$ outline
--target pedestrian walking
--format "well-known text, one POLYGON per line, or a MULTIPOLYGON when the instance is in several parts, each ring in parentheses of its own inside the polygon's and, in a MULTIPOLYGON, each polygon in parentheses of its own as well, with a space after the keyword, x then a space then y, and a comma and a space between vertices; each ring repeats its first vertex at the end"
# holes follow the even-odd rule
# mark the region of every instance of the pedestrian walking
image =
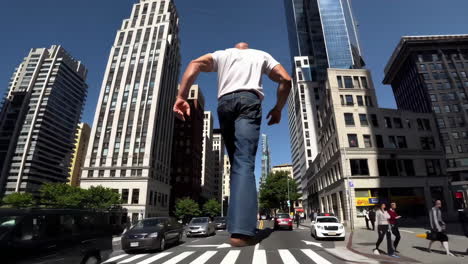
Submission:
POLYGON ((391 203, 391 207, 388 211, 390 218, 389 220, 391 232, 395 237, 395 239, 393 243, 393 248, 395 253, 400 253, 397 249, 398 245, 400 241, 401 237, 399 230, 398 221, 398 220, 402 217, 398 215, 396 211, 397 206, 395 202, 393 202, 391 203))
POLYGON ((455 256, 449 251, 448 237, 446 231, 446 225, 442 218, 442 213, 440 209, 442 206, 441 200, 436 200, 434 206, 429 212, 429 218, 431 227, 431 231, 427 237, 430 241, 428 248, 428 252, 431 252, 432 245, 435 241, 439 241, 445 249, 448 256, 455 256))
POLYGON ((364 208, 363 213, 365 220, 366 224, 366 228, 369 230, 371 229, 369 225, 369 220, 370 222, 369 215, 369 211, 365 209, 364 208))
POLYGON ((301 219, 300 215, 298 214, 300 213, 297 213, 295 214, 296 228, 299 228, 300 223, 301 219))
POLYGON ((378 209, 378 207, 376 206, 368 212, 369 220, 372 226, 372 230, 375 231, 376 212, 378 209))
POLYGON ((178 95, 173 108, 176 117, 184 121, 190 114, 190 106, 187 101, 188 94, 197 77, 200 72, 217 72, 218 78, 218 106, 217 110, 222 134, 231 164, 230 186, 231 194, 228 212, 228 230, 231 235, 231 246, 246 246, 255 244, 257 203, 257 196, 254 169, 262 116, 262 109, 261 105, 264 95, 262 84, 262 74, 268 75, 271 79, 279 84, 277 95, 277 103, 267 115, 268 125, 278 124, 281 120, 281 112, 287 100, 291 87, 291 78, 284 68, 269 54, 261 50, 249 49, 248 43, 239 43, 233 48, 214 52, 203 56, 190 62, 182 78, 178 95))
POLYGON ((386 237, 387 243, 387 254, 392 257, 398 257, 394 252, 391 239, 390 226, 389 221, 390 217, 389 213, 385 210, 386 206, 385 204, 381 204, 380 208, 376 211, 376 219, 378 231, 378 239, 376 243, 376 247, 373 251, 377 253, 379 252, 379 247, 384 238, 386 237))

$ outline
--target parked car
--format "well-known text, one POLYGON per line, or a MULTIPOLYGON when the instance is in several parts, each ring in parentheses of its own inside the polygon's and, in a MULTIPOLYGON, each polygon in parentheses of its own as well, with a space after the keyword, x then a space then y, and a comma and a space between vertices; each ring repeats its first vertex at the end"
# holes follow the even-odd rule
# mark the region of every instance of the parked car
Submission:
POLYGON ((344 241, 345 237, 345 230, 343 225, 336 216, 317 216, 314 222, 312 222, 311 229, 311 235, 315 237, 318 240, 322 238, 339 238, 344 241))
POLYGON ((197 218, 192 218, 192 219, 188 225, 187 233, 187 237, 198 235, 208 236, 217 234, 216 233, 216 229, 215 224, 211 221, 209 217, 195 217, 197 218))
POLYGON ((227 227, 227 221, 226 217, 215 217, 214 220, 214 222, 216 229, 226 229, 227 227))
POLYGON ((279 215, 278 213, 274 219, 274 228, 275 230, 279 229, 283 229, 286 228, 290 230, 293 230, 293 222, 288 213, 281 213, 279 215))
POLYGON ((112 219, 111 212, 105 211, 100 212, 87 210, 55 209, 31 208, 33 209, 0 209, 0 247, 2 254, 2 263, 16 263, 20 264, 41 263, 80 263, 84 264, 99 263, 112 253, 112 235, 122 232, 120 228, 116 228, 115 219, 122 219, 122 214, 112 219))
POLYGON ((134 225, 123 233, 121 240, 122 249, 126 252, 137 250, 158 250, 163 251, 168 243, 178 243, 182 240, 183 234, 183 226, 173 218, 165 217, 157 217, 153 218, 147 218, 139 221, 134 225))

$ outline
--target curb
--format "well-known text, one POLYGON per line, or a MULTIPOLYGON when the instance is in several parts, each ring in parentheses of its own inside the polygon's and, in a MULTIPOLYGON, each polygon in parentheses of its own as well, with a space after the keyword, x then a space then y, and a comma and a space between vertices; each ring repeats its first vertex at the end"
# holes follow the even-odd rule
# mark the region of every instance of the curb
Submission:
POLYGON ((379 255, 363 253, 354 249, 352 246, 354 231, 352 231, 349 236, 348 242, 346 248, 354 253, 373 259, 380 261, 384 263, 405 263, 409 262, 414 263, 422 263, 418 261, 408 257, 400 256, 400 258, 398 259, 390 257, 383 255, 379 255))

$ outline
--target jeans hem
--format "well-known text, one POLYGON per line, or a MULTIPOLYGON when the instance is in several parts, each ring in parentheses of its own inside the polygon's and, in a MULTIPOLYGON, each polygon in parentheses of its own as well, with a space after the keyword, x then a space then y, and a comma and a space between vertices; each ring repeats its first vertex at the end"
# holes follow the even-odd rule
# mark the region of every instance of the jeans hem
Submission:
POLYGON ((229 230, 227 231, 231 234, 239 234, 253 237, 254 235, 255 237, 255 232, 246 231, 240 230, 229 230))

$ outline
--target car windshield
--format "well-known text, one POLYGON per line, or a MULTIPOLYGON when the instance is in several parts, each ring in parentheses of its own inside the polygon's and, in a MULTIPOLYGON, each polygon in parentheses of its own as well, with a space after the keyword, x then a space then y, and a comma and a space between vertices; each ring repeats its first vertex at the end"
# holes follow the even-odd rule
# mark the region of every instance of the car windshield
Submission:
POLYGON ((197 224, 206 223, 208 222, 208 218, 194 218, 196 219, 192 219, 190 223, 193 224, 197 224))
POLYGON ((328 217, 324 218, 319 218, 318 217, 317 222, 322 223, 338 223, 338 219, 331 217, 328 217))
POLYGON ((163 225, 164 223, 164 219, 143 219, 145 220, 141 220, 131 229, 141 229, 151 227, 156 227, 159 225, 163 225))
POLYGON ((227 220, 223 217, 215 217, 214 220, 216 222, 224 222, 227 220))
POLYGON ((278 213, 277 218, 282 219, 289 218, 291 217, 287 214, 279 214, 278 213))

